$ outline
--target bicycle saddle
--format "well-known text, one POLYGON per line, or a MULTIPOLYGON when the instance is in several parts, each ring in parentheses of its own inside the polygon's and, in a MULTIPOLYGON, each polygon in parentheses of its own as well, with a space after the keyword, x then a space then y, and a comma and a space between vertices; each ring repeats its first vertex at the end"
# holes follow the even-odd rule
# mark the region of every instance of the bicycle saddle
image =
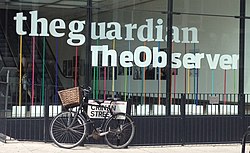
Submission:
POLYGON ((114 97, 115 98, 109 97, 108 96, 107 100, 116 101, 120 100, 120 98, 114 97))
POLYGON ((105 102, 104 101, 103 99, 102 99, 97 99, 94 101, 100 105, 105 102))

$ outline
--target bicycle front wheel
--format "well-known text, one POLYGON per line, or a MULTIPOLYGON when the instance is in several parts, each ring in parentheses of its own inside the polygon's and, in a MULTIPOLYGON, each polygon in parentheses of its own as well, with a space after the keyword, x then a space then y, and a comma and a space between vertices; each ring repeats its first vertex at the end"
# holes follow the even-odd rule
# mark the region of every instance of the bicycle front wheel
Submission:
POLYGON ((77 114, 76 112, 68 111, 67 112, 63 112, 57 115, 52 121, 50 127, 50 135, 55 144, 62 148, 65 148, 69 149, 75 147, 81 143, 85 137, 86 133, 86 121, 83 116, 79 114, 78 115, 74 121, 74 118, 77 114))
POLYGON ((109 146, 115 149, 119 149, 127 147, 132 140, 134 136, 135 132, 135 126, 133 121, 131 117, 124 113, 119 113, 111 116, 107 121, 105 127, 105 131, 109 133, 105 135, 105 140, 109 146))

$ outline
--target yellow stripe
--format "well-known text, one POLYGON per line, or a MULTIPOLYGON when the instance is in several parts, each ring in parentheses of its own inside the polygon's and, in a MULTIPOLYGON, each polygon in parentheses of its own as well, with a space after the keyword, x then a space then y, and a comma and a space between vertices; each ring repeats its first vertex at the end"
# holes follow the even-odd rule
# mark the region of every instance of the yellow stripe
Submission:
MULTIPOLYGON (((144 85, 143 88, 144 86, 144 94, 145 92, 144 101, 144 105, 146 102, 146 79, 145 78, 146 68, 144 68, 143 77, 144 75, 144 83, 143 81, 144 85)), ((146 57, 146 53, 144 53, 143 59, 145 62, 146 57)), ((145 40, 144 45, 145 46, 147 46, 147 42, 145 40)))
POLYGON ((22 34, 20 37, 20 48, 19 46, 20 51, 20 55, 19 70, 19 106, 21 106, 22 100, 22 34))

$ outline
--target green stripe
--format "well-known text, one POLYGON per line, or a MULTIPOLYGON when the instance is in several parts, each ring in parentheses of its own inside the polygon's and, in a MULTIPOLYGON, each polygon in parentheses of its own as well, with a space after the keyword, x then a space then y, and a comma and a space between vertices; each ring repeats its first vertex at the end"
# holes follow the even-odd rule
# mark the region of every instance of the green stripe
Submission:
POLYGON ((236 72, 234 68, 234 93, 236 93, 236 72))
POLYGON ((95 80, 96 76, 95 71, 96 67, 94 67, 93 78, 93 87, 94 91, 93 94, 93 98, 96 99, 95 94, 96 86, 94 85, 96 85, 95 81, 96 83, 96 78, 95 80))

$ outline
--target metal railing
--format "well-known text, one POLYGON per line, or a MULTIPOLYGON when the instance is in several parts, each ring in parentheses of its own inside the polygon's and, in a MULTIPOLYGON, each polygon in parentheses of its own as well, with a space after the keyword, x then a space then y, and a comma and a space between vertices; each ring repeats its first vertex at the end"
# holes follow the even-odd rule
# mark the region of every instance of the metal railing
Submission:
MULTIPOLYGON (((239 95, 235 94, 189 94, 181 93, 171 94, 171 101, 169 102, 166 100, 169 95, 165 93, 131 93, 102 91, 98 92, 99 99, 103 99, 104 97, 119 96, 123 101, 127 101, 127 104, 130 115, 134 118, 136 126, 136 134, 132 144, 135 145, 152 145, 175 144, 200 143, 223 143, 240 142, 245 129, 248 125, 250 119, 248 107, 249 101, 248 94, 245 95, 246 99, 244 112, 242 115, 240 110, 239 95)), ((14 91, 9 92, 7 107, 3 108, 1 103, 0 108, 5 114, 1 115, 1 119, 6 119, 6 124, 4 124, 6 131, 0 131, 0 133, 4 133, 12 138, 23 140, 50 141, 48 131, 50 120, 64 109, 61 105, 60 99, 55 92, 56 90, 55 86, 45 86, 45 93, 43 98, 41 95, 41 87, 39 84, 35 85, 35 96, 32 104, 29 94, 26 91, 22 90, 22 100, 21 105, 18 101, 19 97, 18 92, 18 84, 9 83, 9 85, 14 91)), ((6 96, 5 92, 1 92, 3 97, 6 96)), ((2 87, 5 83, 0 83, 2 87)), ((1 87, 1 91, 5 91, 1 87)), ((90 141, 85 143, 91 143, 90 141)))

